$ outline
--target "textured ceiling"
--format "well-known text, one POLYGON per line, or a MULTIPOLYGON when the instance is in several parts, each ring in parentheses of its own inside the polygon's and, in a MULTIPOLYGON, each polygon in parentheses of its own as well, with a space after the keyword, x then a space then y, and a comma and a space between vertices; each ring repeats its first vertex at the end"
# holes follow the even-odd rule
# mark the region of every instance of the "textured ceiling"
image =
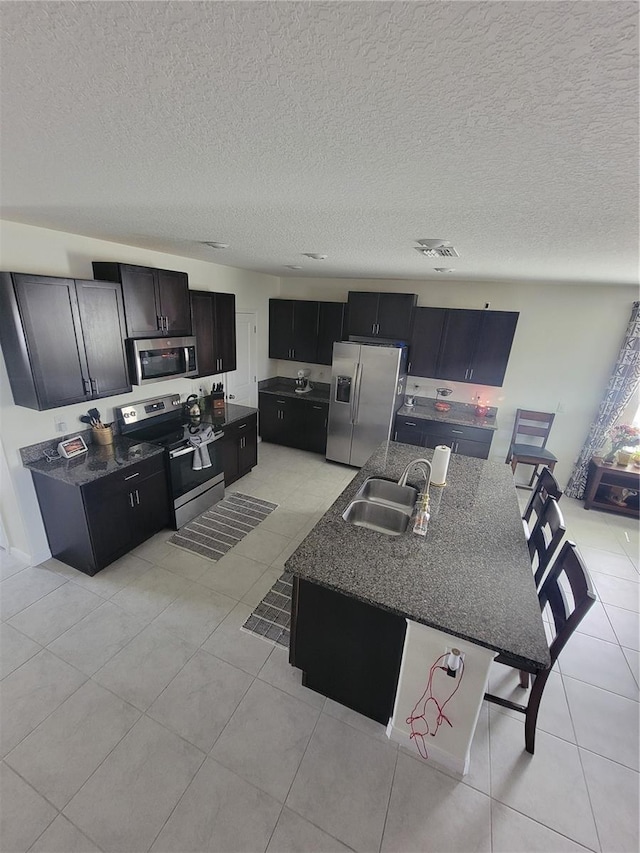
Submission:
POLYGON ((638 268, 638 5, 634 2, 579 2, 50 2, 2 4, 0 177, 4 218, 285 276, 287 264, 301 264, 299 275, 422 279, 437 276, 434 266, 454 266, 456 278, 636 283, 638 268), (462 257, 449 262, 422 258, 412 247, 424 236, 451 239, 462 257), (219 252, 197 244, 204 239, 228 242, 231 248, 219 252), (303 258, 303 252, 327 253, 324 262, 303 258))

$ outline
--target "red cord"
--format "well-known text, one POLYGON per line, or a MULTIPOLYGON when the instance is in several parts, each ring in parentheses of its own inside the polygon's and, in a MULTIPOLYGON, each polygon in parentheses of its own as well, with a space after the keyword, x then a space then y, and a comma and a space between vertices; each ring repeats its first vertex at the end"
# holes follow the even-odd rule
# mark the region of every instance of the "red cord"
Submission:
POLYGON ((444 713, 444 709, 460 687, 464 672, 464 659, 460 659, 461 668, 458 676, 456 676, 457 682, 456 687, 441 706, 438 701, 432 694, 432 684, 435 671, 439 669, 446 671, 447 667, 440 664, 449 654, 442 654, 430 668, 427 684, 422 695, 414 707, 411 714, 405 721, 411 728, 410 740, 415 740, 416 746, 421 756, 427 761, 428 754, 424 738, 428 735, 434 737, 443 721, 453 728, 452 723, 444 713), (434 703, 435 719, 432 732, 426 716, 431 714, 430 703, 434 703), (424 724, 419 730, 416 725, 420 720, 424 724), (420 714, 415 714, 421 705, 422 710, 420 714))

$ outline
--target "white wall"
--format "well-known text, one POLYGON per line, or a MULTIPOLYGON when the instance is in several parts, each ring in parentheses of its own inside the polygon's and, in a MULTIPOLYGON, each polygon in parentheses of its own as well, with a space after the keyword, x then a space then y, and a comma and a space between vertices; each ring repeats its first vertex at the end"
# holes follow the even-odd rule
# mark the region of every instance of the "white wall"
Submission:
MULTIPOLYGON (((488 301, 492 310, 518 311, 520 315, 504 383, 500 389, 464 383, 445 382, 455 390, 449 400, 469 402, 478 394, 491 405, 498 407, 498 430, 493 440, 490 459, 504 460, 509 444, 516 408, 557 412, 548 447, 559 457, 556 473, 564 488, 600 404, 627 327, 633 301, 639 298, 635 287, 611 285, 605 286, 555 284, 461 282, 447 277, 435 282, 372 280, 283 278, 281 284, 281 297, 345 301, 349 290, 362 290, 418 293, 418 306, 482 309, 488 301)), ((435 388, 443 384, 443 380, 417 379, 409 377, 408 391, 435 398, 435 388)), ((314 379, 328 381, 329 370, 310 365, 314 379)), ((291 365, 287 375, 294 375, 298 365, 291 365)), ((278 362, 279 370, 285 370, 287 362, 278 362)), ((522 466, 522 477, 531 469, 522 466)))
MULTIPOLYGON (((92 260, 117 261, 184 271, 189 274, 189 288, 235 293, 237 311, 256 312, 258 319, 258 379, 276 375, 277 363, 268 359, 268 299, 278 295, 279 279, 275 277, 105 241, 5 221, 0 223, 0 263, 3 270, 92 279, 92 260)), ((30 474, 21 464, 18 448, 56 437, 55 420, 63 419, 69 432, 86 428, 78 419, 88 409, 85 403, 39 412, 14 405, 3 356, 0 359, 0 427, 7 465, 2 467, 0 508, 11 546, 37 559, 48 557, 48 547, 30 474)), ((97 401, 105 423, 112 420, 114 407, 160 393, 179 393, 184 397, 204 384, 208 392, 212 380, 191 380, 181 379, 135 388, 132 393, 97 401)))

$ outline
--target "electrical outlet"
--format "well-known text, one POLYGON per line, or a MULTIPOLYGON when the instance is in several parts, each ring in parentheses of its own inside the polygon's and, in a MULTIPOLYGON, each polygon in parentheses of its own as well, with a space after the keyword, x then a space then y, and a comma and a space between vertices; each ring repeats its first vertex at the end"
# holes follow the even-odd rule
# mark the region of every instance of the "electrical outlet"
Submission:
POLYGON ((67 430, 67 426, 66 421, 59 417, 54 417, 54 423, 55 429, 57 433, 65 433, 67 430))

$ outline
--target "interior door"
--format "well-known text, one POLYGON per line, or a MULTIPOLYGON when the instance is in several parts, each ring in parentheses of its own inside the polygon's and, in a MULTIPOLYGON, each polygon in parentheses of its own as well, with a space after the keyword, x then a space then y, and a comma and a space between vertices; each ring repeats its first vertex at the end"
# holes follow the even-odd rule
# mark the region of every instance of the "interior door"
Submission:
POLYGON ((389 440, 394 419, 396 398, 400 389, 399 371, 402 352, 401 348, 371 346, 362 345, 361 349, 359 374, 356 384, 356 402, 351 455, 351 464, 361 467, 382 442, 389 440))
POLYGON ((241 312, 236 314, 235 324, 236 332, 236 369, 227 374, 227 398, 229 402, 257 408, 258 404, 257 369, 257 314, 248 312, 241 312))
POLYGON ((120 284, 90 280, 86 281, 76 280, 76 291, 88 369, 88 374, 92 395, 96 397, 113 396, 131 391, 128 374, 124 342, 126 332, 124 324, 124 313, 120 284))

